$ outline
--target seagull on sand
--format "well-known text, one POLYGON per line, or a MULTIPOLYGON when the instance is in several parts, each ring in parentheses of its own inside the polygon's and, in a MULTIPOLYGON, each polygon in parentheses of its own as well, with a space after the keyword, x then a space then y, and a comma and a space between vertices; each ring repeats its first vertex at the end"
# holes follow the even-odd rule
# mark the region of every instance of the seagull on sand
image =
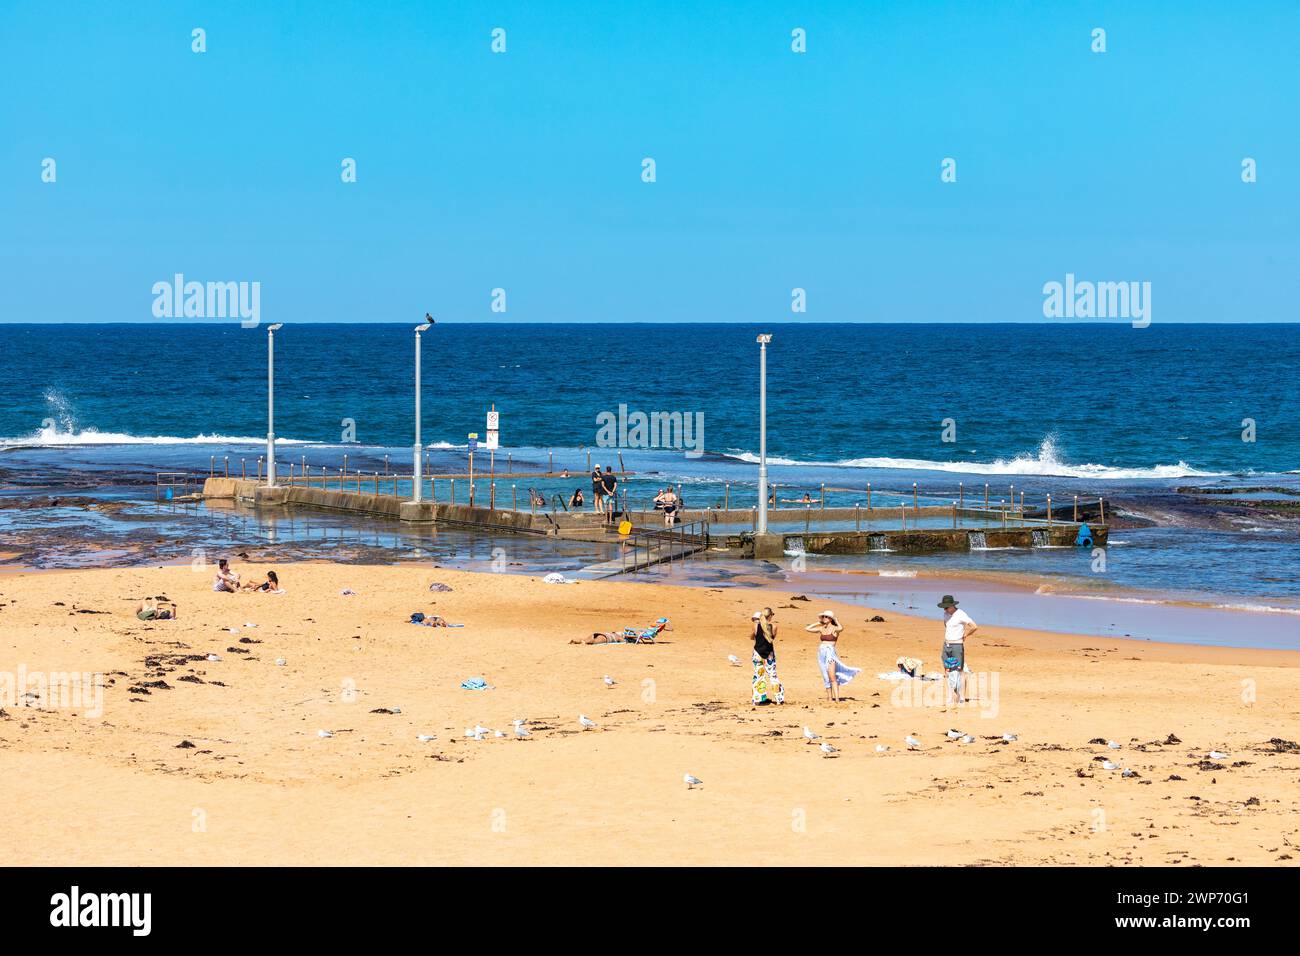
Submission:
POLYGON ((277 666, 286 666, 287 662, 285 658, 281 657, 278 657, 275 662, 277 666))
POLYGON ((961 743, 966 744, 970 744, 975 742, 976 738, 972 735, 967 734, 961 738, 961 743))
POLYGON ((1122 745, 1115 741, 1111 740, 1107 742, 1107 748, 1114 750, 1122 749, 1122 745))
POLYGON ((1018 736, 1015 734, 1007 732, 1002 735, 1002 741, 1009 743, 1014 742, 1018 740, 1018 736))
POLYGON ((212 662, 217 662, 221 660, 220 656, 214 653, 211 653, 206 656, 206 660, 212 662))
POLYGON ((1109 760, 1105 760, 1102 765, 1105 770, 1109 771, 1113 771, 1120 768, 1120 765, 1109 760))
POLYGON ((804 726, 803 731, 804 738, 810 742, 820 739, 820 735, 815 733, 808 726, 804 726))
POLYGON ((1140 776, 1137 772, 1127 768, 1124 768, 1121 773, 1122 777, 1129 778, 1139 777, 1140 776))
POLYGON ((484 738, 482 734, 478 728, 466 728, 464 735, 466 738, 478 741, 482 741, 484 738))
POLYGON ((612 688, 617 684, 616 680, 607 675, 602 678, 605 685, 612 688))
POLYGON ((317 736, 322 739, 327 738, 334 736, 334 734, 330 731, 321 729, 317 731, 317 736))
POLYGON ((493 733, 494 738, 502 739, 507 737, 507 734, 503 731, 499 730, 495 730, 493 733))
POLYGON ((1215 750, 1211 750, 1207 755, 1208 759, 1215 760, 1223 760, 1228 759, 1228 754, 1215 750))
POLYGON ((921 741, 912 735, 908 735, 905 739, 909 750, 915 750, 921 748, 921 741))
POLYGON ((530 737, 530 733, 527 728, 523 726, 522 721, 516 721, 513 726, 513 731, 516 739, 527 739, 530 737))
POLYGON ((826 742, 820 743, 820 748, 824 755, 828 757, 831 757, 838 753, 838 749, 826 742))
POLYGON ((960 730, 950 729, 947 733, 947 737, 951 740, 959 739, 964 735, 960 730))
POLYGON ((731 666, 737 667, 741 666, 741 662, 738 657, 733 654, 728 656, 728 660, 731 666))
POLYGON ((435 735, 427 734, 421 734, 417 736, 417 740, 421 742, 429 742, 433 741, 437 739, 435 735))
POLYGON ((685 773, 683 778, 688 790, 703 785, 703 781, 689 773, 685 773))
POLYGON ((878 753, 882 753, 887 752, 890 748, 886 745, 880 744, 875 745, 875 751, 878 753))
POLYGON ((579 718, 579 722, 584 729, 585 730, 595 729, 598 725, 597 723, 586 716, 580 714, 579 718))
POLYGON ((491 729, 476 724, 473 729, 475 736, 481 737, 491 733, 491 729))

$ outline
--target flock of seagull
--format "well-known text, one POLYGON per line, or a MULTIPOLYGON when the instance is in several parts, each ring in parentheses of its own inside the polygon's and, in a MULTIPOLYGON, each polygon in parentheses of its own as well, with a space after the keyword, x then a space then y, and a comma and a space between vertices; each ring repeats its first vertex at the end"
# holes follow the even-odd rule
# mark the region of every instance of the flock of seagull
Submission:
MULTIPOLYGON (((464 730, 464 738, 476 741, 510 738, 521 740, 531 739, 531 734, 523 719, 517 718, 512 721, 511 733, 478 725, 464 730)), ((831 758, 840 753, 839 749, 823 739, 806 724, 802 729, 806 743, 817 743, 824 757, 831 758)), ((1110 759, 1105 759, 1101 766, 1108 771, 1120 770, 1122 778, 1138 777, 1136 772, 1110 759)), ((974 735, 950 728, 946 733, 946 738, 967 745, 977 742, 974 735)), ((917 751, 925 749, 922 742, 915 734, 908 734, 904 740, 908 751, 917 751)), ((578 722, 583 731, 598 729, 600 724, 583 714, 579 714, 578 722)), ((689 773, 685 773, 683 779, 688 790, 703 786, 703 780, 689 773)), ((1018 735, 1007 731, 1000 736, 1002 743, 1009 744, 1018 741, 1018 735)), ((1212 749, 1205 757, 1212 760, 1228 759, 1228 754, 1212 749)), ((437 741, 436 734, 419 734, 416 739, 423 743, 437 741)), ((601 680, 609 688, 615 687, 619 681, 605 674, 601 680)), ((1107 740, 1106 745, 1109 750, 1122 750, 1122 744, 1113 740, 1107 740)), ((874 748, 876 753, 881 754, 891 751, 889 745, 878 743, 874 748)), ((321 739, 334 737, 333 731, 322 729, 316 732, 321 739)), ((728 655, 732 666, 739 666, 741 661, 734 655, 728 655)), ((208 660, 219 660, 216 654, 209 654, 208 660)), ((400 714, 400 709, 394 707, 391 712, 400 714)), ((277 659, 276 663, 283 666, 283 659, 277 659)))

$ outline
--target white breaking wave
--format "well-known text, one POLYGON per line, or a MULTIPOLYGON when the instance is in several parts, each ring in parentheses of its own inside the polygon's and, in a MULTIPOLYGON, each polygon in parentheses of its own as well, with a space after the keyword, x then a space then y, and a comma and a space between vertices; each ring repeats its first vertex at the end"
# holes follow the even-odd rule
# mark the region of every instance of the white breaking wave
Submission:
MULTIPOLYGON (((1148 468, 1123 468, 1091 463, 1071 464, 1060 460, 1054 436, 1047 436, 1033 453, 1025 453, 1010 459, 998 459, 992 462, 940 462, 921 459, 864 457, 828 462, 800 461, 769 456, 768 464, 794 466, 820 466, 885 469, 925 470, 964 474, 991 475, 1018 475, 1091 479, 1155 479, 1221 477, 1228 473, 1204 471, 1194 468, 1181 460, 1175 465, 1158 464, 1148 468)), ((743 461, 757 463, 759 457, 748 451, 739 451, 730 456, 743 461)))
MULTIPOLYGON (((72 402, 57 388, 47 388, 43 396, 49 412, 40 429, 25 437, 0 438, 0 447, 29 446, 138 445, 265 445, 266 437, 251 437, 201 434, 191 437, 163 436, 141 436, 116 432, 101 432, 92 427, 81 428, 72 402)), ((277 445, 294 445, 311 443, 292 439, 277 438, 277 445)))
MULTIPOLYGON (((200 435, 189 437, 167 436, 139 436, 123 433, 97 431, 93 428, 77 431, 66 431, 54 427, 43 429, 29 436, 20 438, 0 438, 0 446, 48 446, 52 447, 88 445, 266 445, 266 436, 256 437, 216 435, 200 435)), ((315 444, 307 441, 277 437, 276 446, 315 444)))

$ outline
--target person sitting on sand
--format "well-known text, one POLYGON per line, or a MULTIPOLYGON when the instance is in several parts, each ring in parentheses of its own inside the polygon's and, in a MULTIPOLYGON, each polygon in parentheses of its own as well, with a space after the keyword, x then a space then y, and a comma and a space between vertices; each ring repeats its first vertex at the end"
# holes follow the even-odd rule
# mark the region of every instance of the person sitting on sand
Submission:
POLYGON ((277 572, 268 570, 266 580, 259 583, 250 582, 241 589, 246 591, 272 593, 284 593, 278 580, 277 572))
POLYGON ((175 620, 178 616, 176 605, 161 597, 155 598, 146 597, 137 608, 136 615, 141 621, 158 620, 175 620))
POLYGON ((576 488, 569 501, 569 506, 571 510, 576 509, 580 509, 584 504, 584 497, 581 488, 576 488))
POLYGON ((223 558, 218 561, 217 572, 213 582, 213 592, 219 592, 234 593, 240 590, 240 580, 239 575, 230 569, 227 559, 223 558))
POLYGON ((965 701, 965 664, 964 641, 979 628, 966 612, 958 608, 958 602, 950 595, 944 595, 937 606, 944 610, 944 640, 942 648, 942 657, 946 680, 944 710, 947 710, 948 702, 960 703, 965 701))
POLYGON ((806 627, 807 631, 819 634, 820 640, 818 655, 818 662, 825 688, 828 694, 828 700, 839 701, 839 688, 851 681, 861 670, 847 666, 838 657, 836 645, 843 628, 837 621, 833 612, 828 610, 821 613, 817 622, 806 627))

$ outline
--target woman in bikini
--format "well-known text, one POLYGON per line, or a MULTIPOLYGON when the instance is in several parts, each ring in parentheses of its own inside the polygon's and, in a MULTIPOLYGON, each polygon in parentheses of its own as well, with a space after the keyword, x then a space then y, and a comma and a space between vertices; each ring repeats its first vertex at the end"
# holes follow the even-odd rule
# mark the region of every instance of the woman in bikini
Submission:
POLYGON ((839 686, 849 683, 861 670, 847 666, 839 659, 836 648, 837 641, 843 629, 831 611, 824 611, 819 617, 817 622, 806 627, 807 632, 817 633, 820 638, 818 654, 818 662, 829 701, 839 701, 839 686))
POLYGON ((281 590, 276 571, 268 571, 266 580, 259 583, 249 582, 249 584, 243 586, 243 590, 255 592, 280 593, 281 590))

